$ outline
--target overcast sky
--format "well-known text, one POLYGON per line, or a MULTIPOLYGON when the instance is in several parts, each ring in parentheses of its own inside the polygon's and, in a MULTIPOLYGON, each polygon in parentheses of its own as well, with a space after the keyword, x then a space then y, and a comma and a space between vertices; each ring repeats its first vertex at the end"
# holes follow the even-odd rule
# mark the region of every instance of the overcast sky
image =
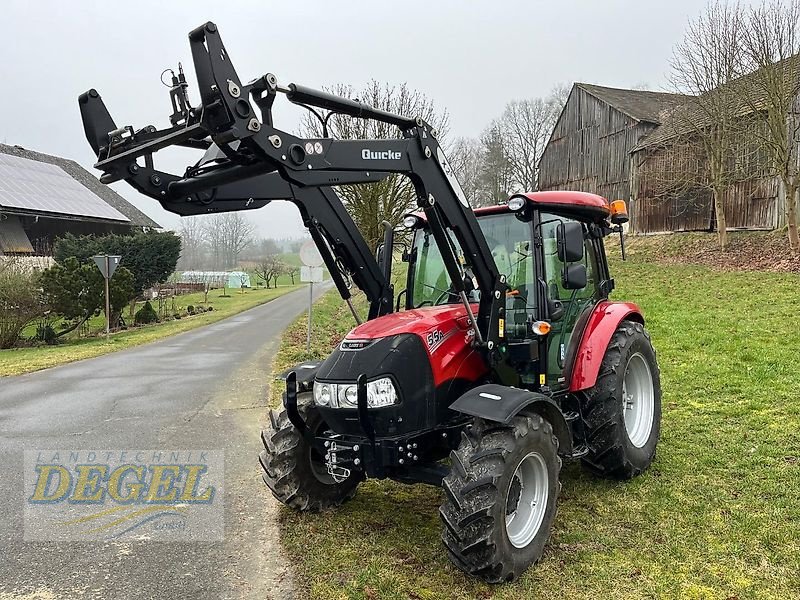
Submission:
MULTIPOLYGON (((160 72, 182 61, 194 86, 187 33, 208 20, 216 22, 241 79, 245 82, 270 71, 283 83, 295 82, 318 88, 339 82, 359 87, 372 78, 396 84, 404 82, 426 94, 450 113, 450 137, 476 136, 509 100, 546 95, 555 84, 579 81, 615 87, 645 86, 663 90, 672 46, 679 40, 689 18, 698 14, 706 3, 700 0, 673 0, 669 2, 606 0, 476 2, 434 0, 393 2, 304 0, 297 2, 192 1, 118 2, 2 0, 4 34, 0 39, 0 82, 0 142, 75 159, 89 170, 95 159, 84 137, 76 97, 91 87, 99 90, 118 125, 167 127, 170 110, 168 91, 159 81, 160 72)), ((304 230, 293 204, 277 202, 249 214, 264 237, 298 237, 304 230)), ((119 182, 114 188, 165 227, 178 228, 181 219, 161 209, 158 204, 119 182)), ((299 110, 284 103, 275 110, 277 127, 296 131, 299 110)), ((166 158, 173 171, 194 160, 174 155, 166 158)), ((190 88, 190 99, 197 101, 196 88, 190 88)))

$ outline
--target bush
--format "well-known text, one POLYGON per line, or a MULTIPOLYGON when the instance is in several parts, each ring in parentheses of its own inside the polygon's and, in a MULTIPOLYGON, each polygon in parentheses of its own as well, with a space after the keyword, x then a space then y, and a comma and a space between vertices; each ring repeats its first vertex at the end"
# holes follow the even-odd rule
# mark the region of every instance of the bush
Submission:
MULTIPOLYGON (((41 273, 40 283, 45 301, 55 314, 64 317, 67 322, 64 329, 55 335, 62 336, 78 328, 93 315, 103 311, 105 303, 104 280, 98 268, 93 264, 79 262, 77 258, 69 257, 62 263, 57 263, 41 273)), ((132 273, 124 267, 118 267, 110 281, 110 297, 113 326, 115 320, 114 315, 119 315, 135 294, 132 273)))
POLYGON ((195 314, 195 307, 191 304, 187 306, 187 312, 190 316, 191 315, 195 314))
POLYGON ((172 232, 149 232, 129 235, 110 234, 102 236, 76 236, 69 233, 57 240, 54 246, 54 257, 57 263, 63 263, 68 257, 75 257, 80 263, 92 265, 91 256, 99 254, 121 255, 121 265, 129 269, 133 277, 132 283, 135 295, 139 295, 148 288, 166 281, 175 268, 179 257, 181 244, 179 236, 172 232))
POLYGON ((12 262, 2 262, 0 266, 0 349, 14 347, 23 329, 30 323, 45 312, 38 282, 38 275, 12 262))
POLYGON ((135 324, 147 324, 159 321, 158 320, 158 316, 156 312, 149 301, 146 301, 143 307, 138 310, 135 314, 135 318, 134 320, 135 324))
POLYGON ((57 343, 58 337, 53 327, 48 323, 41 323, 37 326, 36 335, 36 340, 49 344, 53 344, 57 343))

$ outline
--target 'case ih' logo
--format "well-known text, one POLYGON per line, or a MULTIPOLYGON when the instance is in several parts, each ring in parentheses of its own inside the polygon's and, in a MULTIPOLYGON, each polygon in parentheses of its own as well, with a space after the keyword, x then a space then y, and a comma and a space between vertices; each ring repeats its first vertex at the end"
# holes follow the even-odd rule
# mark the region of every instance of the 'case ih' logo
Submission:
POLYGON ((402 152, 390 151, 372 151, 368 149, 362 149, 362 159, 367 160, 399 160, 402 156, 402 152))
POLYGON ((367 347, 372 344, 375 340, 343 340, 340 345, 341 350, 348 351, 355 351, 363 349, 367 347))

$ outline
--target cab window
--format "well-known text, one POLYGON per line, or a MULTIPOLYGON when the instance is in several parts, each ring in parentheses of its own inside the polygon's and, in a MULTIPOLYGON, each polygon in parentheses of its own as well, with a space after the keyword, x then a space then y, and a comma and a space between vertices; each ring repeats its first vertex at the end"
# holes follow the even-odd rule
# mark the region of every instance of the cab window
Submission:
MULTIPOLYGON (((532 309, 535 301, 535 283, 531 245, 531 225, 517 219, 512 213, 478 217, 478 222, 500 273, 505 275, 512 294, 532 309)), ((414 271, 412 303, 414 308, 458 302, 458 298, 452 294, 449 279, 440 252, 430 231, 426 229, 417 230, 414 241, 414 271)), ((451 241, 458 252, 459 261, 464 264, 464 258, 454 235, 450 232, 451 241)), ((480 299, 480 291, 474 290, 470 296, 470 300, 476 302, 480 299)))

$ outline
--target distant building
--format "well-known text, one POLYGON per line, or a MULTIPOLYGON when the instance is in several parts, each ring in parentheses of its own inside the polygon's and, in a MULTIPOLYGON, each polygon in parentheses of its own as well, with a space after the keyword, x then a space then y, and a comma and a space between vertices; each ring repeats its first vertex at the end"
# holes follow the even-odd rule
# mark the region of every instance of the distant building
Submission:
POLYGON ((660 113, 685 101, 686 96, 648 91, 620 89, 575 82, 542 156, 539 171, 539 189, 544 190, 574 190, 595 193, 609 199, 622 199, 629 201, 631 197, 631 175, 630 154, 640 141, 660 126, 660 113))
POLYGON ((25 149, 20 147, 0 144, 0 255, 45 256, 51 255, 54 241, 68 232, 78 235, 115 233, 122 234, 160 226, 74 161, 25 149))
POLYGON ((250 275, 242 271, 185 271, 179 274, 178 283, 191 284, 201 284, 210 288, 222 288, 224 287, 237 289, 242 288, 251 288, 251 282, 250 275))
MULTIPOLYGON (((711 191, 703 181, 707 167, 707 162, 686 122, 700 123, 696 108, 698 101, 695 97, 646 91, 618 89, 580 83, 575 83, 540 162, 539 188, 543 190, 568 189, 597 193, 609 199, 623 199, 629 202, 630 228, 635 233, 682 231, 712 231, 717 228, 711 191)), ((784 225, 786 199, 780 179, 771 173, 762 155, 748 146, 747 140, 740 140, 736 149, 739 172, 726 191, 723 201, 728 229, 775 229, 784 225)), ((800 70, 800 56, 794 56, 778 64, 781 74, 797 81, 800 70)), ((743 100, 740 115, 752 130, 763 126, 763 115, 755 114, 743 100)), ((729 84, 753 94, 753 75, 747 74, 729 84)), ((794 105, 800 106, 800 94, 794 105)), ((755 105, 759 99, 751 97, 755 105)))
MULTIPOLYGON (((707 184, 708 161, 706 153, 694 132, 699 127, 713 128, 700 97, 687 97, 686 102, 675 109, 661 113, 661 125, 638 143, 631 153, 632 196, 634 203, 632 218, 636 231, 646 232, 698 230, 717 230, 712 190, 707 184)), ((753 111, 753 106, 765 106, 771 101, 758 73, 748 73, 726 84, 739 101, 736 118, 747 133, 737 136, 730 147, 729 180, 722 199, 728 229, 765 230, 778 229, 785 225, 786 196, 782 180, 771 166, 768 155, 760 146, 770 139, 769 128, 765 112, 753 111)), ((800 95, 797 91, 800 78, 800 55, 795 55, 775 64, 775 69, 768 77, 783 81, 795 90, 794 101, 786 118, 786 134, 792 136, 795 157, 800 153, 797 120, 800 113, 800 95)))

